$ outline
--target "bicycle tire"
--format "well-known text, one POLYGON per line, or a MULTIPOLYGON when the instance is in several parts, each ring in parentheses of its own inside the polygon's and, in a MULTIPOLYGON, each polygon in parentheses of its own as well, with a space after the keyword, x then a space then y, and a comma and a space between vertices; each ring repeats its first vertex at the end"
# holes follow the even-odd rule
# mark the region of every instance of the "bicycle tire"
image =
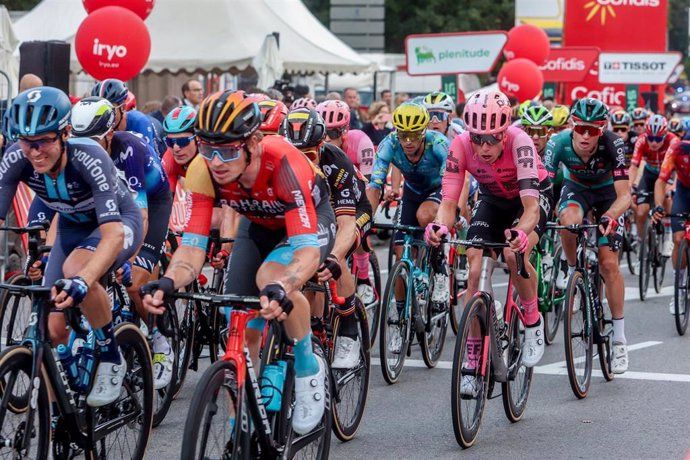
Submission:
POLYGON ((639 296, 641 301, 646 300, 651 272, 651 259, 649 256, 650 246, 651 228, 648 221, 645 225, 644 235, 640 242, 639 257, 639 273, 638 280, 639 296))
POLYGON ((373 346, 377 336, 381 315, 381 274, 378 259, 376 254, 373 250, 369 252, 370 275, 372 273, 374 280, 374 286, 376 298, 376 303, 371 306, 367 306, 366 310, 369 327, 370 346, 373 346))
MULTIPOLYGON (((166 337, 169 343, 173 357, 173 367, 171 380, 166 387, 154 391, 154 409, 152 426, 157 427, 163 421, 169 410, 178 388, 177 378, 179 374, 180 346, 180 329, 176 309, 168 309, 164 314, 169 315, 169 326, 172 333, 172 337, 166 337)), ((151 346, 152 360, 154 354, 151 346)))
POLYGON ((95 458, 143 459, 145 454, 152 427, 153 415, 153 380, 151 358, 151 353, 146 339, 136 325, 127 322, 119 324, 115 329, 115 337, 121 352, 127 364, 127 372, 123 385, 123 392, 118 400, 108 405, 98 408, 87 407, 87 418, 90 422, 89 429, 96 433, 106 430, 109 433, 101 433, 93 448, 95 458), (116 415, 123 418, 127 411, 139 408, 142 412, 133 418, 133 422, 123 423, 114 423, 109 415, 116 415), (129 448, 129 443, 123 443, 120 429, 130 429, 138 433, 135 448, 129 448), (128 401, 137 388, 141 393, 142 399, 135 404, 128 401), (118 447, 122 447, 127 450, 119 455, 113 451, 118 447), (103 421, 102 425, 93 425, 99 421, 103 421), (129 397, 123 399, 123 393, 129 397), (137 369, 136 375, 132 370, 137 369))
MULTIPOLYGON (((476 324, 479 328, 480 337, 486 337, 488 333, 488 310, 484 297, 478 296, 472 298, 464 310, 460 323, 460 334, 456 341, 453 360, 451 383, 451 403, 453 427, 457 443, 464 449, 471 447, 476 441, 485 409, 490 377, 490 363, 479 362, 475 369, 473 374, 468 374, 468 369, 463 370, 465 351, 472 326, 476 324), (476 394, 468 395, 461 395, 462 378, 469 375, 474 376, 477 389, 476 394), (467 407, 463 407, 464 401, 475 401, 472 409, 469 402, 467 407), (481 373, 482 367, 486 370, 482 377, 481 373), (463 422, 467 415, 467 423, 463 422)), ((491 354, 490 350, 486 350, 479 355, 484 355, 490 358, 491 354)))
MULTIPOLYGON (((4 349, 11 346, 20 344, 22 340, 24 332, 28 326, 31 311, 30 298, 13 293, 11 293, 7 290, 0 291, 0 350, 4 349), (29 305, 22 305, 23 298, 29 299, 29 305)), ((6 284, 27 286, 31 284, 31 280, 23 274, 16 274, 7 280, 6 284)))
POLYGON ((611 336, 606 329, 606 318, 611 317, 610 310, 604 306, 605 292, 605 283, 603 278, 599 273, 596 288, 599 294, 599 298, 602 317, 597 319, 597 325, 600 334, 605 338, 603 342, 597 343, 597 350, 601 371, 603 376, 606 381, 611 381, 614 377, 612 369, 612 344, 609 338, 611 336), (609 310, 609 315, 605 314, 607 309, 609 310))
POLYGON ((565 315, 564 328, 565 358, 569 381, 572 391, 578 399, 586 398, 591 380, 593 352, 593 337, 591 331, 591 312, 588 303, 585 283, 582 272, 576 270, 570 279, 566 291, 566 296, 564 301, 565 315), (585 366, 582 372, 582 380, 578 377, 579 372, 575 363, 581 359, 575 356, 572 340, 578 335, 582 336, 584 347, 584 362, 585 366), (573 333, 573 322, 576 316, 582 319, 582 326, 579 332, 573 333), (581 300, 576 311, 572 310, 578 294, 581 300))
MULTIPOLYGON (((333 432, 340 441, 345 442, 349 441, 355 437, 361 422, 367 401, 370 375, 370 362, 369 327, 365 308, 358 300, 355 314, 358 324, 358 332, 360 343, 360 364, 354 369, 341 370, 337 369, 332 369, 334 384, 340 400, 334 399, 332 405, 333 421, 332 426, 333 432), (354 413, 350 414, 345 409, 344 404, 343 389, 357 379, 361 383, 353 389, 357 396, 354 413), (356 374, 360 375, 359 379, 356 374)), ((336 344, 340 328, 340 318, 336 313, 332 321, 332 335, 336 344)), ((332 362, 333 356, 330 356, 332 362)))
POLYGON ((394 265, 387 282, 383 297, 382 312, 379 335, 379 343, 381 367, 384 380, 389 384, 397 383, 402 372, 411 336, 411 317, 409 305, 410 299, 406 299, 406 306, 402 313, 402 321, 396 307, 395 292, 395 285, 397 278, 401 277, 406 293, 408 288, 408 283, 414 282, 407 263, 403 261, 398 261, 394 265), (396 323, 400 329, 398 333, 401 341, 399 351, 391 351, 391 353, 398 355, 398 359, 393 362, 394 366, 389 367, 389 340, 392 338, 388 326, 396 323))
MULTIPOLYGON (((389 250, 388 254, 387 267, 390 274, 394 263, 395 262, 394 257, 394 252, 396 231, 390 231, 389 250)), ((399 222, 400 217, 401 203, 399 202, 397 206, 391 223, 396 224, 399 222)))
POLYGON ((639 272, 639 267, 636 265, 639 261, 639 254, 640 246, 637 241, 633 241, 633 237, 629 232, 626 237, 626 258, 628 265, 628 269, 631 275, 636 276, 639 272))
POLYGON ((690 280, 687 267, 690 260, 690 248, 687 241, 683 238, 677 254, 677 259, 675 268, 674 291, 674 320, 677 331, 679 335, 683 336, 687 330, 689 314, 688 309, 688 283, 690 280), (682 265, 685 265, 685 279, 681 279, 682 265))
MULTIPOLYGON (((17 452, 10 458, 36 458, 42 460, 48 458, 51 438, 50 427, 50 404, 44 372, 41 372, 38 378, 40 379, 35 408, 33 432, 38 428, 36 435, 37 442, 31 443, 29 452, 25 452, 21 455, 17 452)), ((17 375, 20 371, 26 378, 19 378, 24 382, 30 382, 33 356, 30 349, 20 346, 15 346, 4 349, 0 357, 0 395, 4 394, 8 387, 8 378, 14 374, 13 383, 18 383, 17 375)), ((27 402, 22 409, 9 407, 0 407, 0 417, 3 421, 0 431, 1 438, 10 440, 18 439, 18 434, 24 431, 26 425, 24 419, 29 406, 27 397, 11 398, 7 400, 26 400, 27 402), (7 422, 16 416, 18 424, 12 424, 7 422)), ((0 449, 0 453, 4 458, 7 446, 3 445, 0 449)), ((20 390, 28 395, 29 391, 28 386, 20 390)))
POLYGON ((177 299, 175 305, 177 310, 179 303, 184 303, 184 309, 182 313, 181 321, 179 321, 180 340, 179 347, 179 356, 176 380, 173 399, 177 398, 185 381, 189 368, 192 356, 194 352, 194 343, 196 335, 195 308, 195 302, 191 300, 185 300, 177 299))
POLYGON ((669 258, 662 255, 661 253, 661 249, 663 246, 663 235, 656 235, 657 239, 656 246, 656 260, 657 264, 656 268, 654 272, 654 287, 656 292, 660 293, 663 286, 663 281, 664 281, 667 262, 669 258))
POLYGON ((433 322, 432 319, 440 315, 438 313, 434 314, 434 305, 430 298, 434 288, 434 275, 433 269, 429 275, 429 282, 426 305, 420 309, 420 317, 424 324, 424 330, 416 335, 420 345, 423 361, 428 368, 435 368, 441 356, 444 347, 448 326, 448 316, 449 303, 446 303, 442 308, 444 312, 442 317, 433 322))
POLYGON ((459 261, 460 257, 466 257, 466 255, 461 255, 456 252, 453 265, 454 265, 453 270, 451 286, 452 285, 450 303, 449 322, 453 333, 457 336, 459 332, 459 324, 462 316, 463 302, 460 298, 461 289, 460 282, 456 279, 455 275, 459 269, 459 261))
POLYGON ((543 312, 544 322, 544 327, 545 343, 550 346, 556 339, 561 320, 562 320, 564 308, 563 307, 563 293, 556 288, 556 278, 559 268, 554 264, 560 264, 560 259, 562 252, 562 247, 559 245, 556 249, 553 257, 554 265, 552 269, 552 273, 550 278, 548 292, 550 307, 548 311, 543 312))
MULTIPOLYGON (((511 423, 515 423, 521 420, 525 412, 530 392, 533 374, 533 368, 528 368, 520 364, 515 379, 502 382, 502 396, 504 411, 506 416, 511 423), (521 379, 523 383, 518 392, 517 398, 515 398, 512 391, 516 386, 521 379)), ((508 355, 507 363, 509 368, 517 364, 521 357, 522 344, 524 343, 524 326, 521 322, 518 314, 514 312, 508 326, 508 337, 510 337, 510 342, 507 349, 508 355)))
POLYGON ((198 315, 206 315, 207 320, 210 319, 211 333, 211 337, 208 344, 209 348, 210 361, 213 363, 220 359, 225 351, 225 346, 227 339, 227 331, 228 327, 227 322, 227 318, 222 308, 214 308, 210 310, 205 306, 198 304, 197 307, 198 315))

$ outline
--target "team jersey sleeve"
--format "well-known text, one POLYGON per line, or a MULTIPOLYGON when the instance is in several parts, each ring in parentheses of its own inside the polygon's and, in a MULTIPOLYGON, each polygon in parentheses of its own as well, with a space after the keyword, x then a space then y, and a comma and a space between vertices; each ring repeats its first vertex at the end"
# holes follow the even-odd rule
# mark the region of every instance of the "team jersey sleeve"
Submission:
POLYGON ((625 141, 613 132, 606 132, 606 150, 612 155, 613 173, 613 181, 624 180, 629 180, 629 175, 627 167, 626 169, 625 146, 625 141))
POLYGON ((43 200, 39 197, 35 196, 31 203, 28 214, 27 219, 27 225, 31 226, 33 225, 37 225, 42 222, 47 221, 52 222, 53 217, 56 213, 56 211, 49 208, 43 200))
POLYGON ((162 166, 165 173, 167 177, 171 192, 175 193, 178 181, 178 175, 176 165, 177 165, 173 157, 172 152, 169 148, 163 156, 162 161, 162 166))
POLYGON ((0 161, 0 219, 4 220, 9 210, 19 182, 20 182, 24 169, 28 167, 29 163, 23 154, 18 144, 15 144, 9 148, 0 161))
POLYGON ((675 169, 675 164, 676 158, 680 145, 679 143, 672 143, 667 151, 661 166, 659 174, 658 179, 666 182, 670 182, 673 173, 675 169))
POLYGON ((374 158, 375 152, 373 144, 370 138, 364 133, 360 131, 357 148, 357 156, 360 172, 366 176, 368 176, 372 174, 374 163, 374 158))
POLYGON ((211 226, 216 193, 213 184, 212 179, 205 162, 201 156, 197 156, 191 163, 187 172, 186 181, 187 195, 189 202, 188 208, 190 215, 184 233, 181 245, 186 246, 196 247, 205 251, 207 246, 211 226))
POLYGON ((560 149, 556 140, 557 136, 552 136, 547 143, 545 150, 544 159, 544 166, 548 173, 549 177, 553 180, 558 172, 559 165, 560 161, 558 153, 560 149))
POLYGON ((442 194, 443 200, 458 201, 464 185, 466 169, 464 158, 464 150, 460 136, 456 136, 450 146, 449 154, 445 163, 445 171, 442 180, 442 194))
POLYGON ((636 141, 634 146, 633 153, 631 161, 631 165, 638 167, 641 163, 643 155, 644 145, 646 142, 646 136, 639 136, 636 141))
POLYGON ((343 153, 342 155, 332 155, 328 165, 324 165, 325 173, 329 183, 333 206, 336 217, 343 216, 355 216, 357 201, 354 193, 357 179, 357 173, 353 164, 349 158, 343 153))
POLYGON ((380 143, 377 151, 375 157, 372 170, 371 177, 368 187, 379 189, 383 188, 386 182, 389 167, 393 157, 393 133, 391 133, 380 143))
POLYGON ((538 163, 538 158, 534 144, 531 138, 524 132, 520 130, 513 139, 512 150, 512 155, 516 169, 519 192, 521 197, 531 196, 538 198, 539 194, 538 163))
POLYGON ((285 155, 280 161, 280 166, 275 173, 276 195, 285 205, 285 218, 286 232, 291 246, 298 248, 307 246, 318 247, 318 226, 315 201, 310 188, 315 183, 315 171, 307 158, 301 155, 285 155))
POLYGON ((138 138, 128 145, 126 143, 123 147, 132 148, 132 154, 129 155, 124 165, 127 182, 134 196, 135 203, 139 209, 148 209, 146 163, 148 160, 148 152, 149 146, 142 140, 138 138))

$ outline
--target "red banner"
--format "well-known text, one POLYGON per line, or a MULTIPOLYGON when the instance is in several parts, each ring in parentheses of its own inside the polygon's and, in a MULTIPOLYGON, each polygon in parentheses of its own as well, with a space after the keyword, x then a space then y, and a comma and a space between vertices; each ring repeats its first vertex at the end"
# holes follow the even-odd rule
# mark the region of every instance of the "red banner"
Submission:
POLYGON ((597 46, 603 51, 667 51, 667 22, 668 0, 566 0, 564 27, 564 46, 597 46))
POLYGON ((551 48, 550 53, 544 65, 540 67, 544 77, 544 81, 553 82, 580 82, 584 80, 593 64, 597 61, 599 54, 599 49, 595 47, 565 47, 563 48, 551 48))

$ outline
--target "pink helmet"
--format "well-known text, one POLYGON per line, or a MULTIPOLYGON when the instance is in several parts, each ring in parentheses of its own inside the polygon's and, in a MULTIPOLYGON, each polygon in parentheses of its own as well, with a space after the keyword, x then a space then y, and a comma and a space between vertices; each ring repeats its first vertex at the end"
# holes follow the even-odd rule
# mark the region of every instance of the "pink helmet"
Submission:
POLYGON ((291 106, 290 105, 290 110, 294 110, 298 108, 307 108, 311 110, 316 108, 317 104, 315 100, 310 98, 299 98, 295 100, 294 100, 291 106))
POLYGON ((254 99, 257 103, 262 101, 271 100, 271 99, 268 95, 261 93, 251 93, 246 95, 249 99, 250 97, 254 99))
POLYGON ((500 91, 492 90, 479 90, 469 98, 464 109, 463 117, 468 131, 474 134, 491 134, 503 131, 511 124, 512 109, 509 101, 506 95, 500 91))
POLYGON ((327 129, 338 129, 348 127, 350 122, 350 108, 344 101, 338 100, 328 100, 319 104, 316 108, 317 112, 321 115, 326 124, 327 129))

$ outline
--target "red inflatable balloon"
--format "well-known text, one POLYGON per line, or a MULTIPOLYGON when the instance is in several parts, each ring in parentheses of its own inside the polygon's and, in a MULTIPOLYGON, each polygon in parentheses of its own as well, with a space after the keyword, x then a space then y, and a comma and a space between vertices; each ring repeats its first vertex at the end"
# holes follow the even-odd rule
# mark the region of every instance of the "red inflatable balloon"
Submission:
POLYGON ((99 9, 86 17, 79 27, 75 37, 75 49, 77 57, 85 71, 98 80, 109 78, 116 78, 126 81, 138 75, 148 60, 151 48, 150 36, 147 28, 142 19, 134 13, 124 8, 115 6, 110 6, 99 9))
POLYGON ((498 76, 498 81, 499 89, 509 96, 513 96, 521 102, 526 100, 535 98, 541 92, 543 84, 543 76, 541 71, 535 63, 525 58, 518 58, 505 63, 500 70, 498 76))
POLYGON ((119 6, 127 9, 135 13, 144 20, 149 16, 154 6, 154 0, 82 0, 84 7, 89 14, 101 8, 109 6, 119 6))
POLYGON ((508 39, 503 51, 505 57, 509 60, 520 58, 525 58, 530 60, 540 66, 545 63, 550 52, 550 45, 548 36, 544 30, 536 26, 529 24, 524 24, 512 28, 508 33, 508 39))

